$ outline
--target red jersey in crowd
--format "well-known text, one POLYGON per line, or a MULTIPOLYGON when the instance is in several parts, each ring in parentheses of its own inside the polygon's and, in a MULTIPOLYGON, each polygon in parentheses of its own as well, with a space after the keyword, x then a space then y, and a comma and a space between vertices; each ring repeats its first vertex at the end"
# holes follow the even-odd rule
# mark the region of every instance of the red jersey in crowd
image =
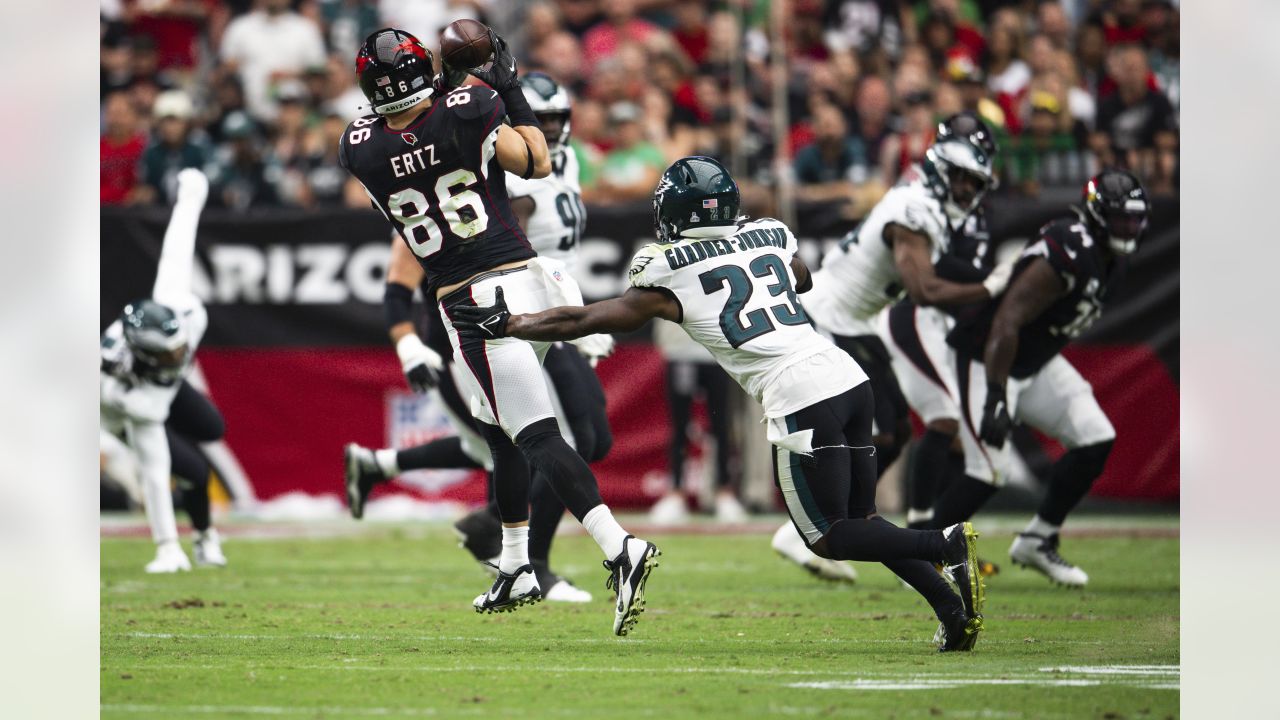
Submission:
POLYGON ((144 134, 137 134, 118 144, 105 135, 100 138, 100 204, 123 204, 130 192, 137 184, 139 162, 147 143, 144 134))

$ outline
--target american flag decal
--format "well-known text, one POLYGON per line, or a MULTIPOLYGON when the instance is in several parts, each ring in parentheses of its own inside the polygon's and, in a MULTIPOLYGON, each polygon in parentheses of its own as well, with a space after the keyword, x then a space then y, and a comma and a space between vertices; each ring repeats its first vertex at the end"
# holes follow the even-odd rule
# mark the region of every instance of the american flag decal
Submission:
POLYGON ((702 202, 702 208, 718 208, 718 200, 714 198, 710 199, 704 199, 702 202))
POLYGON ((390 80, 389 76, 384 76, 377 79, 376 83, 379 87, 388 85, 390 84, 390 80))

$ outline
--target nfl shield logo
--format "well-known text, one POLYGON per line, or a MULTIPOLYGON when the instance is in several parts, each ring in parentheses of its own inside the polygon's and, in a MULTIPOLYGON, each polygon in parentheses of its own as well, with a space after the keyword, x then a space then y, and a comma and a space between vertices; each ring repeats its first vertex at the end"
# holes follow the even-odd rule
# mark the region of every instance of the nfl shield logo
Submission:
POLYGON ((400 134, 402 138, 408 145, 416 145, 417 141, 416 136, 412 133, 405 132, 400 134))

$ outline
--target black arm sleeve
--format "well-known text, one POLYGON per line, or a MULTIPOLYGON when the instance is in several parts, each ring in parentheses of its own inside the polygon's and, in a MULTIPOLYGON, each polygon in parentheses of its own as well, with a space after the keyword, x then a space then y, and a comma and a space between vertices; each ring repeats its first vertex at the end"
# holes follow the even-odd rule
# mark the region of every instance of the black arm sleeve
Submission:
POLYGON ((386 285, 384 296, 384 308, 386 324, 388 331, 394 326, 404 322, 412 322, 412 309, 413 290, 405 285, 389 281, 386 285))

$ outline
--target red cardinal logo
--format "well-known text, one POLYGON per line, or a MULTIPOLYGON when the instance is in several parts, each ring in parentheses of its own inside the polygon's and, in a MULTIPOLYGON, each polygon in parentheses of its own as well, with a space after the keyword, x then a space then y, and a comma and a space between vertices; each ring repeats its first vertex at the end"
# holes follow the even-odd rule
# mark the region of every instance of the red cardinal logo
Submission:
POLYGON ((402 139, 409 145, 416 145, 418 141, 416 137, 413 133, 406 132, 401 134, 402 139))

